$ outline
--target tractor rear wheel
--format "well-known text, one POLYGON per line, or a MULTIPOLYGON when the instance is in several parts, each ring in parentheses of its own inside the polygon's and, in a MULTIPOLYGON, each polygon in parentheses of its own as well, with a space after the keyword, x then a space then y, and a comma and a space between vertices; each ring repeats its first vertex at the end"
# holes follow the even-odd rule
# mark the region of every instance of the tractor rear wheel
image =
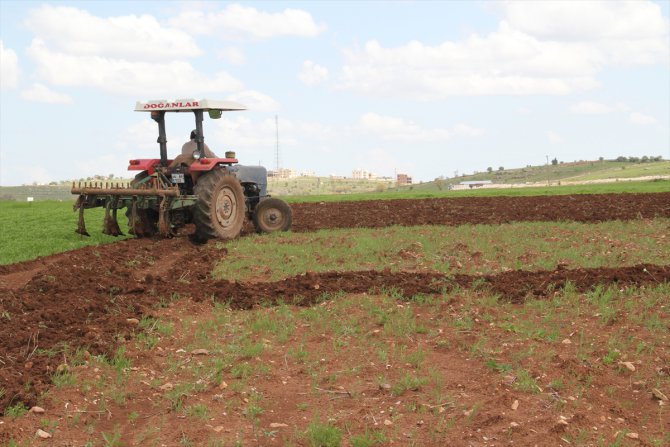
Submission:
POLYGON ((292 223, 292 214, 291 209, 287 203, 282 200, 275 198, 268 198, 260 202, 256 207, 253 214, 253 222, 257 232, 262 233, 269 233, 277 231, 288 231, 292 223))
MULTIPOLYGON (((151 237, 157 233, 158 229, 158 221, 159 219, 158 212, 152 209, 137 208, 137 218, 139 221, 140 231, 136 232, 134 230, 132 222, 132 211, 130 207, 127 207, 125 215, 128 219, 129 234, 134 234, 136 238, 151 237)), ((150 175, 145 171, 136 175, 134 179, 131 183, 131 186, 135 188, 139 185, 141 181, 150 175)))
POLYGON ((240 234, 244 221, 246 210, 244 191, 240 183, 234 175, 220 169, 205 174, 199 178, 194 191, 197 198, 193 213, 193 219, 196 226, 196 235, 201 239, 234 239, 240 234))

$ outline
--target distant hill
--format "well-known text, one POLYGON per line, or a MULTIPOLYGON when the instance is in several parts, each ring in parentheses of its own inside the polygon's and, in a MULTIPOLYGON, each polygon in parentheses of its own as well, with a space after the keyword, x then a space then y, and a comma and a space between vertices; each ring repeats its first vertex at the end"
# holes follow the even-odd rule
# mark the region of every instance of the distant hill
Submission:
POLYGON ((441 179, 411 186, 414 190, 434 190, 445 189, 452 185, 458 185, 462 182, 468 182, 489 181, 494 184, 503 185, 546 183, 558 184, 560 182, 566 183, 624 179, 628 179, 653 176, 670 176, 670 161, 637 162, 601 160, 597 161, 585 161, 562 163, 511 169, 498 169, 450 178, 441 179))

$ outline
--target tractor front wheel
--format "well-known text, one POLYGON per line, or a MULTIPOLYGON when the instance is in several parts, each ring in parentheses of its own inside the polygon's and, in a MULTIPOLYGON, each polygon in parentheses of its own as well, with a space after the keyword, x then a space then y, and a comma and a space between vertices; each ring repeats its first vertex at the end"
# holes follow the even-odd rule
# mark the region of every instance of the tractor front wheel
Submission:
POLYGON ((220 169, 209 172, 199 178, 194 191, 197 196, 197 201, 194 207, 193 218, 196 228, 196 235, 201 239, 234 239, 240 234, 244 221, 246 209, 244 192, 242 186, 235 176, 220 169))
POLYGON ((256 207, 253 214, 253 222, 257 232, 262 233, 269 233, 277 231, 288 231, 292 223, 292 214, 291 209, 287 203, 277 198, 268 198, 260 202, 256 207))

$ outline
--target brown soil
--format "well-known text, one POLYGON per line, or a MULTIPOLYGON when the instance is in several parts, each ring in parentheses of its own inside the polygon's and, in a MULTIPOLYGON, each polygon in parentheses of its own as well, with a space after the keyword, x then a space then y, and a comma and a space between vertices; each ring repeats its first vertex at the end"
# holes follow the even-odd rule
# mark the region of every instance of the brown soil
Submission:
POLYGON ((308 231, 330 228, 373 227, 424 225, 496 224, 523 221, 564 221, 595 222, 660 217, 670 217, 670 192, 649 194, 617 194, 503 197, 474 197, 408 200, 404 199, 372 201, 304 203, 293 204, 293 231, 308 231))
MULTIPOLYGON (((0 411, 19 402, 34 406, 38 396, 50 387, 51 377, 60 365, 69 363, 65 353, 84 347, 92 354, 111 354, 122 339, 129 339, 136 328, 128 319, 150 314, 157 303, 175 296, 191 297, 198 306, 211 299, 228 302, 233 309, 247 309, 266 303, 287 302, 308 307, 339 292, 362 293, 395 289, 405 297, 421 294, 438 294, 453 288, 488 288, 510 302, 520 302, 530 297, 543 298, 570 282, 577 291, 586 291, 599 284, 616 284, 622 287, 640 286, 670 282, 670 266, 642 265, 621 268, 565 269, 560 266, 554 271, 513 271, 487 276, 456 275, 449 277, 436 273, 377 271, 309 273, 280 281, 239 283, 211 279, 212 264, 221 253, 206 245, 192 245, 185 236, 169 240, 129 240, 103 247, 90 247, 18 264, 0 267, 0 384, 6 393, 0 397, 0 411)), ((300 231, 338 227, 376 227, 392 225, 499 223, 523 220, 572 220, 589 222, 659 216, 670 217, 670 193, 620 195, 404 200, 293 205, 295 230, 300 231)), ((0 424, 0 444, 10 436, 0 424)), ((453 367, 463 369, 465 378, 470 367, 467 362, 453 367)))
POLYGON ((35 355, 36 352, 57 351, 65 346, 72 348, 85 347, 94 355, 112 352, 119 334, 129 334, 134 326, 126 321, 130 318, 140 318, 161 300, 169 300, 173 294, 190 297, 197 301, 213 299, 228 302, 233 309, 246 309, 265 303, 287 302, 300 305, 312 305, 338 292, 359 293, 397 289, 405 298, 420 294, 435 294, 454 288, 487 287, 504 299, 517 302, 529 296, 540 297, 571 282, 579 292, 587 290, 598 284, 640 285, 670 282, 670 266, 641 265, 632 267, 541 271, 537 272, 513 271, 488 276, 456 275, 450 278, 438 273, 375 271, 310 273, 274 282, 246 283, 212 280, 208 274, 212 268, 212 251, 206 246, 194 246, 184 238, 160 241, 130 240, 104 247, 90 247, 55 256, 59 262, 50 262, 49 258, 4 267, 0 279, 5 286, 0 291, 0 312, 6 312, 9 316, 0 329, 3 356, 0 377, 6 393, 0 401, 0 409, 19 401, 31 405, 36 402, 36 397, 49 386, 51 376, 59 365, 68 361, 61 354, 56 356, 35 355))

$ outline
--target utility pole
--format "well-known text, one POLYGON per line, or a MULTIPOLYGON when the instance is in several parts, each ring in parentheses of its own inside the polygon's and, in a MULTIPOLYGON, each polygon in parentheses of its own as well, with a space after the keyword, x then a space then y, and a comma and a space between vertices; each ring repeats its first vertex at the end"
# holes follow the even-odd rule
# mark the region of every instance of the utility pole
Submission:
POLYGON ((279 138, 278 116, 278 115, 275 115, 276 131, 276 169, 277 175, 279 175, 280 165, 280 159, 279 138))

